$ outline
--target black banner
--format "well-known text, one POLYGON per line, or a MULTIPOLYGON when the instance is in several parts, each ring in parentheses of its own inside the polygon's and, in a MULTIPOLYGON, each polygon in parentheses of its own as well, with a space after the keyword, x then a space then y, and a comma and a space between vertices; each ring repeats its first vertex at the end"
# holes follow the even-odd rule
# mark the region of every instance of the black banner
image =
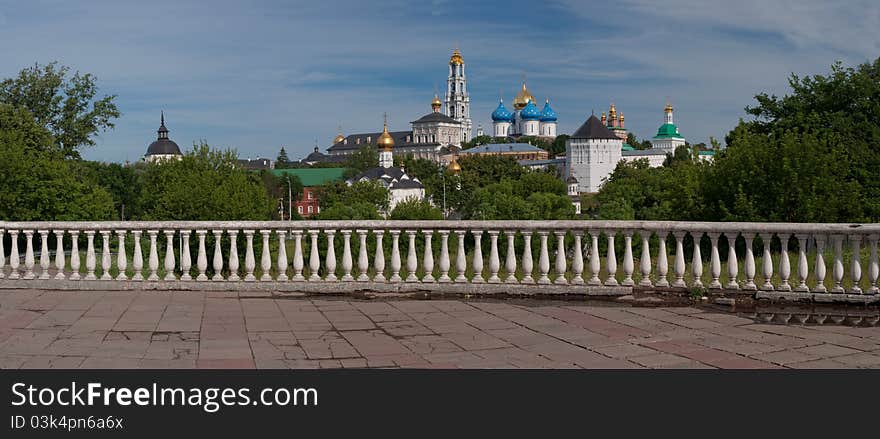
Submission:
POLYGON ((816 433, 823 427, 847 425, 847 430, 872 427, 871 422, 850 422, 857 419, 869 420, 876 411, 876 392, 872 385, 880 375, 872 371, 639 371, 499 370, 441 371, 417 370, 170 371, 42 371, 2 371, 3 418, 5 437, 90 436, 105 434, 120 436, 207 434, 223 437, 275 431, 289 437, 309 435, 326 438, 352 432, 362 437, 444 435, 471 437, 481 430, 492 434, 488 437, 535 432, 543 437, 584 436, 600 431, 623 433, 641 430, 653 433, 699 431, 704 428, 744 429, 761 438, 773 427, 791 435, 795 432, 816 433))

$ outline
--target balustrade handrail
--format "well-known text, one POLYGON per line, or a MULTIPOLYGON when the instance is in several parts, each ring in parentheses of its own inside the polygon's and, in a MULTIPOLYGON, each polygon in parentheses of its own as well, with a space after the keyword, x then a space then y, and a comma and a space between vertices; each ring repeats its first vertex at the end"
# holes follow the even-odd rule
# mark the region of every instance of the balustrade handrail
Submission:
POLYGON ((534 285, 579 292, 584 287, 605 288, 632 287, 732 289, 811 293, 877 294, 880 263, 877 250, 880 237, 880 224, 855 224, 580 220, 542 221, 477 220, 451 221, 340 220, 306 221, 106 221, 102 222, 34 221, 0 221, 0 278, 15 283, 32 280, 79 281, 108 280, 153 283, 223 281, 241 282, 310 283, 438 284, 530 286, 534 285), (796 242, 794 275, 789 251, 791 242, 796 242), (8 253, 3 249, 7 233, 13 241, 8 253), (865 277, 862 272, 863 249, 868 253, 865 277), (830 277, 825 259, 830 251, 830 277), (83 263, 79 243, 85 245, 83 263), (708 252, 707 261, 702 257, 704 247, 708 252), (726 259, 720 253, 726 247, 726 259))

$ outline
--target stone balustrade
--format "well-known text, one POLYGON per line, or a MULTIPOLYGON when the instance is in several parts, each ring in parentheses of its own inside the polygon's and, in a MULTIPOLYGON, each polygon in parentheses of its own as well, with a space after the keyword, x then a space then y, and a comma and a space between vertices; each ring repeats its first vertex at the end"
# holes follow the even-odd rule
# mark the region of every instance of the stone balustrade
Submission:
POLYGON ((697 289, 754 291, 759 297, 828 298, 873 302, 877 297, 879 269, 877 250, 880 224, 811 224, 609 221, 212 221, 208 222, 0 222, 0 286, 7 288, 109 289, 262 289, 311 292, 392 291, 443 291, 457 293, 559 293, 608 295, 627 294, 634 289, 697 289))

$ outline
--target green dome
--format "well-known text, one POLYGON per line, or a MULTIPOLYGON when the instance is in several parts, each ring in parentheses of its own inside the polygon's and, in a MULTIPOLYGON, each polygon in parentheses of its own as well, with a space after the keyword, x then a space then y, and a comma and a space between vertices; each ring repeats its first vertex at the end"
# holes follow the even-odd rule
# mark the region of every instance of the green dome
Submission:
POLYGON ((684 138, 680 134, 676 125, 667 123, 660 126, 656 135, 655 138, 684 138))

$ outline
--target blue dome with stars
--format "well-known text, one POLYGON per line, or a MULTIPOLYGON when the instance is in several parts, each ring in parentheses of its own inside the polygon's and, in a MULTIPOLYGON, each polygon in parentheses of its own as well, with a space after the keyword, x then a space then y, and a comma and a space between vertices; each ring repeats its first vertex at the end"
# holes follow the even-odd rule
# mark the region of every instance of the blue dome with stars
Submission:
POLYGON ((500 101, 498 106, 491 115, 492 120, 496 122, 511 122, 514 116, 507 110, 503 104, 503 101, 500 101))
POLYGON ((549 100, 546 100, 543 109, 541 113, 540 122, 557 122, 557 113, 550 107, 549 100))
POLYGON ((520 117, 524 120, 539 120, 541 117, 541 113, 536 106, 532 100, 529 100, 528 104, 520 111, 520 117))

